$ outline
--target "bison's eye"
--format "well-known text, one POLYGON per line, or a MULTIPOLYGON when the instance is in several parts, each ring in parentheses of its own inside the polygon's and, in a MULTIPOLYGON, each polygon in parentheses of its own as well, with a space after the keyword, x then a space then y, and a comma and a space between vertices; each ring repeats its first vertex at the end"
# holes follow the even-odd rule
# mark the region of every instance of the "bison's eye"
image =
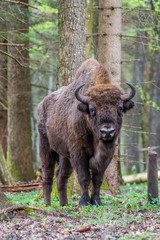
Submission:
POLYGON ((93 106, 89 106, 90 117, 91 116, 92 117, 96 115, 96 110, 93 106))

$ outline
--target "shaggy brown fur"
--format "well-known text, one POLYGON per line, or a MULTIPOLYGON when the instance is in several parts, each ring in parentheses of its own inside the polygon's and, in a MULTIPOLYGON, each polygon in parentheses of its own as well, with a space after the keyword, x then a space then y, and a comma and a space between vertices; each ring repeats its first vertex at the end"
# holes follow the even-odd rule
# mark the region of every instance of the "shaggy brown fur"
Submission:
POLYGON ((59 197, 60 205, 67 205, 67 182, 74 168, 77 173, 78 178, 81 189, 81 194, 80 205, 85 205, 90 204, 101 205, 99 194, 103 178, 104 172, 112 159, 114 152, 115 142, 121 128, 123 111, 124 113, 135 105, 132 101, 124 102, 120 99, 123 92, 121 88, 111 84, 107 70, 95 60, 89 59, 83 63, 77 72, 74 82, 68 86, 62 88, 46 97, 39 105, 38 110, 38 125, 40 140, 39 144, 40 154, 43 176, 43 180, 44 200, 46 205, 50 205, 50 197, 52 186, 55 162, 59 159, 59 165, 56 174, 56 178, 59 197), (89 104, 80 103, 74 96, 74 90, 83 83, 86 85, 79 90, 81 94, 89 97, 89 104), (114 134, 113 138, 106 141, 102 138, 102 129, 114 128, 114 134), (90 199, 88 192, 88 187, 92 179, 93 190, 90 199))

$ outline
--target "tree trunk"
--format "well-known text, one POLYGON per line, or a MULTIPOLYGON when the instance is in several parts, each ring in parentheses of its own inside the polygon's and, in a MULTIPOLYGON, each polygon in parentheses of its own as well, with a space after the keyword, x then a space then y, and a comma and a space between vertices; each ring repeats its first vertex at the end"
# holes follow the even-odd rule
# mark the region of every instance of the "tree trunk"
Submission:
MULTIPOLYGON (((33 152, 32 148, 31 119, 31 89, 29 71, 29 43, 27 34, 29 29, 28 8, 22 5, 17 5, 12 6, 12 9, 16 15, 16 18, 10 19, 8 38, 9 42, 21 44, 24 44, 24 47, 18 47, 8 46, 9 54, 13 56, 16 60, 9 58, 8 61, 8 155, 8 161, 10 166, 11 172, 14 177, 15 181, 29 180, 33 178, 33 152), (21 65, 17 63, 17 59, 21 64, 21 65)), ((23 3, 28 3, 28 0, 24 0, 23 3)))
MULTIPOLYGON (((6 158, 7 152, 7 106, 8 108, 7 103, 7 55, 0 53, 0 144, 2 144, 2 146, 5 158, 6 158)), ((4 45, 0 45, 0 50, 7 53, 7 46, 4 45)), ((7 41, 3 39, 0 40, 3 43, 7 43, 7 41)), ((4 26, 0 24, 2 30, 3 29, 4 31, 4 26)))
POLYGON ((5 208, 10 207, 12 205, 11 202, 6 196, 1 189, 0 187, 0 210, 4 209, 5 208))
POLYGON ((152 101, 152 106, 150 109, 149 121, 150 123, 150 133, 151 133, 149 137, 149 145, 150 147, 159 146, 156 150, 158 154, 159 157, 160 155, 160 114, 160 110, 157 110, 158 107, 160 107, 160 96, 159 98, 160 92, 160 69, 159 65, 160 61, 160 50, 159 52, 158 50, 154 52, 154 56, 152 58, 151 65, 151 69, 150 80, 154 82, 154 86, 152 88, 151 97, 150 97, 152 101), (155 134, 152 134, 153 133, 155 134))
MULTIPOLYGON (((59 3, 59 53, 58 76, 58 86, 60 87, 64 85, 67 85, 73 81, 75 76, 76 72, 84 60, 85 58, 85 0, 70 0, 66 1, 64 0, 60 0, 59 3)), ((74 174, 69 180, 68 186, 72 186, 70 190, 68 188, 69 194, 73 194, 75 191, 79 193, 79 187, 76 175, 74 171, 74 174)))
MULTIPOLYGON (((99 14, 99 28, 98 51, 98 58, 99 62, 103 64, 108 70, 109 71, 112 83, 115 84, 119 85, 120 84, 121 76, 121 7, 122 5, 121 0, 100 0, 98 5, 102 8, 99 14)), ((115 153, 113 158, 110 164, 105 173, 105 177, 107 181, 109 188, 112 193, 119 189, 118 168, 118 147, 116 147, 115 153)))
POLYGON ((88 1, 86 0, 86 35, 85 52, 85 59, 87 59, 91 57, 92 53, 92 34, 93 30, 94 14, 94 0, 90 0, 88 1))
POLYGON ((0 144, 0 180, 1 180, 3 184, 11 185, 14 184, 14 181, 7 165, 7 162, 4 155, 3 150, 1 143, 0 144))
MULTIPOLYGON (((128 113, 127 117, 129 127, 128 128, 130 131, 127 138, 128 150, 128 159, 129 159, 128 163, 127 172, 128 174, 132 172, 132 167, 135 166, 136 168, 136 172, 140 172, 140 166, 139 162, 140 158, 140 153, 139 148, 141 144, 140 137, 141 139, 142 115, 142 104, 141 106, 142 101, 140 97, 141 91, 137 91, 135 98, 134 97, 136 104, 135 108, 128 113)), ((136 52, 135 59, 139 59, 134 63, 133 81, 134 85, 138 85, 142 90, 143 84, 145 66, 145 51, 146 51, 144 43, 144 39, 140 38, 146 36, 145 32, 143 31, 138 31, 137 35, 136 52)), ((138 26, 139 28, 142 26, 138 26)), ((145 147, 147 146, 143 146, 141 147, 145 147)))
POLYGON ((148 201, 151 203, 157 203, 158 201, 158 170, 158 166, 157 161, 158 157, 157 152, 151 150, 153 149, 149 148, 148 151, 148 156, 147 169, 148 187, 148 201), (154 198, 156 198, 155 202, 154 199, 154 198))
POLYGON ((60 0, 59 3, 59 54, 58 77, 58 86, 60 87, 66 85, 67 85, 72 82, 75 76, 76 72, 78 68, 84 60, 85 52, 85 0, 70 0, 66 1, 64 0, 60 0))

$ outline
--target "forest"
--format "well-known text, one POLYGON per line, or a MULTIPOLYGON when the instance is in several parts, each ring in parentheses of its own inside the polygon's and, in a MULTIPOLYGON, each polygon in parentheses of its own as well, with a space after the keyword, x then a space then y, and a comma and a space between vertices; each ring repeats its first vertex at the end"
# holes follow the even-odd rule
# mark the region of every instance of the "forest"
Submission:
MULTIPOLYGON (((37 1, 29 0, 0 0, 0 7, 0 158, 0 226, 2 225, 0 232, 0 239, 126 239, 159 239, 160 234, 158 184, 160 157, 160 70, 160 2, 156 0, 67 0, 37 1), (112 161, 104 172, 100 195, 103 206, 79 206, 81 192, 79 182, 75 170, 69 179, 67 191, 69 205, 61 207, 59 193, 57 189, 55 177, 52 177, 53 181, 51 196, 51 206, 44 205, 42 164, 40 160, 38 124, 38 117, 37 110, 39 105, 46 96, 59 89, 73 83, 77 71, 86 59, 95 59, 107 69, 111 80, 111 84, 123 88, 126 95, 131 90, 126 83, 132 84, 136 88, 136 93, 133 99, 135 107, 124 114, 122 127, 118 138, 115 144, 115 151, 112 161), (157 165, 152 167, 157 177, 153 184, 147 185, 148 160, 152 152, 157 165), (154 188, 157 183, 156 195, 149 201, 147 194, 148 185, 154 188)), ((93 187, 89 186, 90 195, 93 187)))

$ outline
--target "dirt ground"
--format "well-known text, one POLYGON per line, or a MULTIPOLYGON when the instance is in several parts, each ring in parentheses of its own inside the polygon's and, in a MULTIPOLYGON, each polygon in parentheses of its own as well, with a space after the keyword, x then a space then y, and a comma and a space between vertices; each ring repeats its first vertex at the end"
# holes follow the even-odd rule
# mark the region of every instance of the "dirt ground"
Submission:
MULTIPOLYGON (((82 223, 81 219, 68 216, 65 214, 60 213, 58 209, 53 212, 41 211, 27 212, 23 210, 14 212, 13 216, 9 219, 4 220, 0 222, 0 240, 4 240, 37 239, 39 240, 44 239, 48 240, 53 239, 63 239, 67 240, 72 239, 78 240, 79 239, 87 239, 85 240, 94 239, 100 240, 113 239, 160 239, 160 212, 149 216, 144 211, 137 213, 143 216, 143 220, 138 223, 134 220, 134 213, 131 212, 130 215, 132 217, 132 221, 129 221, 126 225, 121 227, 116 225, 116 221, 111 224, 105 224, 101 227, 86 224, 87 221, 84 221, 83 227, 76 228, 77 222, 82 223)), ((77 209, 78 212, 78 206, 77 209)))

